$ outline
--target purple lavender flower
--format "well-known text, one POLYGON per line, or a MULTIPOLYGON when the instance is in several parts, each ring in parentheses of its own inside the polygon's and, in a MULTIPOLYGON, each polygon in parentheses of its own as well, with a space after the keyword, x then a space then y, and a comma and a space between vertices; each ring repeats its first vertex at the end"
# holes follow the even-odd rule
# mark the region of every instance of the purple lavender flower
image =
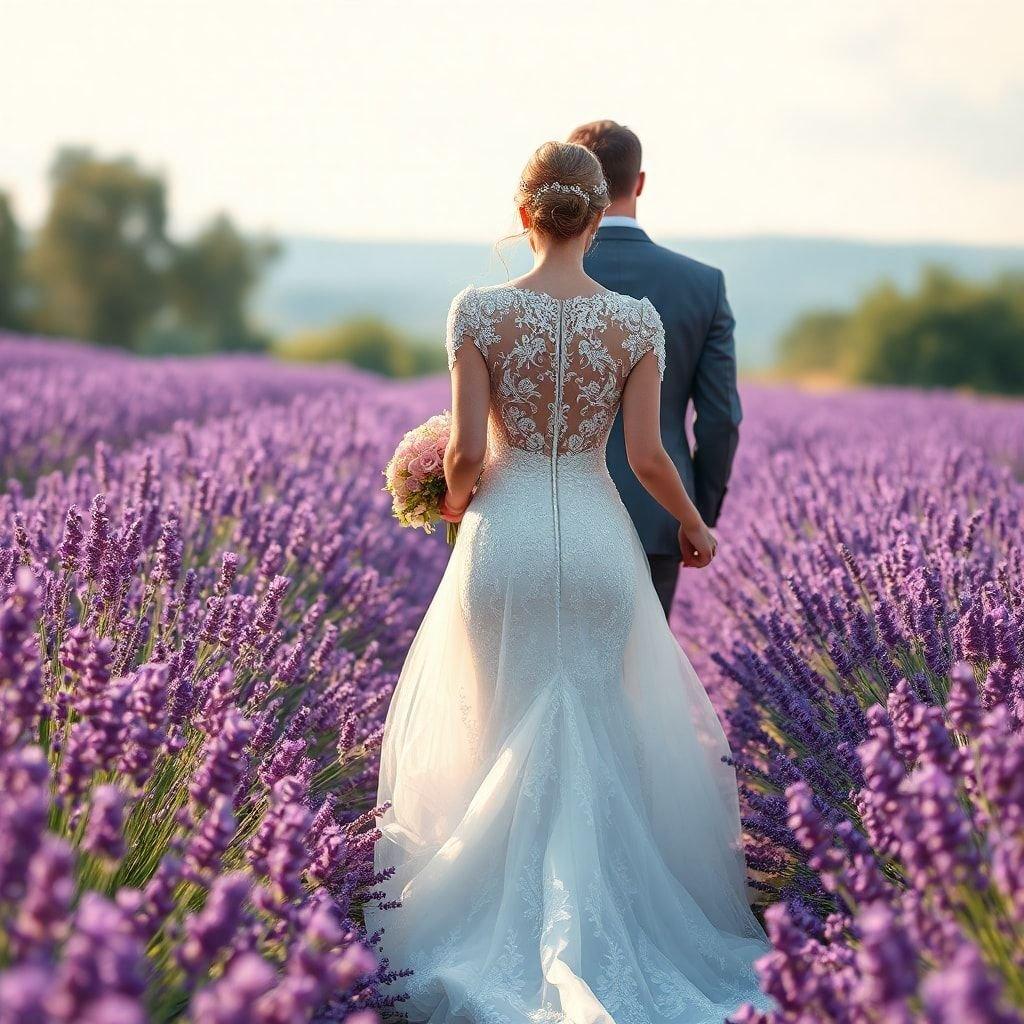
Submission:
POLYGON ((229 796, 219 795, 208 811, 188 845, 184 861, 185 872, 187 877, 199 884, 208 876, 216 873, 219 869, 221 861, 236 831, 237 822, 232 810, 232 802, 229 796))
POLYGON ((123 856, 125 849, 123 833, 125 802, 125 794, 118 787, 109 784, 100 786, 93 792, 89 817, 83 840, 83 847, 97 856, 113 861, 119 860, 123 856))
POLYGON ((168 667, 164 665, 148 664, 140 667, 129 679, 127 703, 129 719, 124 748, 118 762, 118 769, 130 777, 138 787, 143 784, 167 735, 166 726, 168 690, 168 667))
POLYGON ((135 935, 132 923, 122 910, 93 892, 86 892, 75 916, 73 929, 66 945, 48 1005, 56 1020, 69 1024, 87 1019, 89 1014, 97 1024, 105 1019, 95 1015, 105 1007, 118 1006, 129 1021, 128 1008, 141 1007, 140 998, 145 990, 144 950, 135 935))
POLYGON ((1002 829, 1012 832, 1024 828, 1024 735, 1014 730, 1008 708, 998 707, 985 716, 978 749, 978 764, 982 790, 1002 829))
POLYGON ((66 672, 80 675, 85 673, 93 642, 90 632, 81 626, 74 626, 69 630, 61 647, 60 652, 61 662, 66 672))
POLYGON ((190 1019, 197 1024, 251 1024, 258 1019, 256 1009, 259 999, 273 988, 278 980, 275 970, 266 960, 254 953, 245 953, 233 959, 222 977, 198 992, 192 997, 190 1019))
POLYGON ((42 965, 27 965, 15 967, 0 974, 0 1024, 51 1024, 52 1018, 45 1007, 54 982, 49 970, 42 965))
POLYGON ((82 518, 77 505, 72 504, 66 513, 64 530, 58 553, 63 568, 69 573, 75 572, 79 566, 80 554, 84 536, 82 526, 82 518))
POLYGON ((152 936, 165 918, 171 913, 175 905, 174 897, 176 888, 184 876, 184 867, 179 857, 167 853, 160 861, 155 871, 145 886, 135 918, 140 935, 147 939, 152 936))
POLYGON ((46 759, 38 748, 31 747, 8 753, 0 759, 0 899, 16 899, 23 893, 33 856, 41 845, 48 812, 46 759))
POLYGON ((76 706, 83 718, 90 719, 97 715, 100 710, 109 685, 113 655, 113 644, 107 637, 94 641, 86 657, 81 680, 76 688, 74 700, 76 706))
POLYGON ((857 927, 861 940, 856 960, 859 974, 858 993, 863 1004, 885 1010, 913 995, 917 987, 917 950, 888 906, 874 903, 857 916, 857 927))
POLYGON ((84 568, 86 579, 94 584, 99 581, 101 564, 110 542, 110 523, 104 494, 97 494, 92 501, 90 511, 90 524, 84 546, 84 568))
POLYGON ((267 588, 266 593, 251 622, 244 632, 242 638, 243 644, 258 648, 265 647, 270 632, 279 618, 283 597, 291 581, 286 577, 277 575, 273 577, 267 588))
POLYGON ((73 870, 74 858, 70 848, 64 841, 48 834, 43 838, 30 862, 24 893, 13 929, 15 945, 21 959, 41 959, 52 951, 62 937, 74 892, 73 870))
POLYGON ((204 759, 190 781, 189 792, 193 801, 200 806, 210 807, 218 795, 232 797, 246 767, 246 748, 253 731, 252 723, 241 715, 236 709, 231 709, 224 716, 220 732, 208 738, 204 747, 204 759))
POLYGON ((1001 1006, 1002 1000, 1001 993, 975 948, 964 944, 951 963, 925 980, 923 987, 925 1019, 929 1024, 1021 1024, 1021 1016, 1001 1006))
POLYGON ((238 572, 239 560, 238 555, 232 552, 225 552, 222 557, 219 573, 214 592, 218 597, 222 598, 228 594, 231 590, 238 572))
POLYGON ((975 884, 977 880, 978 857, 972 838, 970 823, 964 814, 951 780, 940 768, 930 765, 921 769, 909 779, 906 788, 908 798, 902 805, 903 813, 897 824, 902 862, 922 886, 941 886, 959 881, 975 884))
POLYGON ((87 1005, 77 1019, 75 1024, 149 1024, 149 1017, 142 1002, 138 999, 119 994, 110 994, 101 996, 87 1005))
POLYGON ((205 905, 201 911, 190 916, 185 923, 185 938, 177 952, 179 962, 188 973, 194 975, 205 969, 231 940, 242 921, 243 909, 252 887, 251 879, 241 871, 217 877, 213 884, 205 905))
POLYGON ((172 508, 161 530, 156 549, 156 562, 152 578, 155 583, 171 587, 178 581, 182 567, 182 550, 181 527, 176 508, 172 508))
POLYGON ((0 750, 13 746, 34 724, 39 714, 41 699, 41 675, 37 642, 33 635, 34 622, 39 608, 34 579, 27 567, 17 570, 13 591, 0 606, 0 750))
POLYGON ((801 1011, 808 1001, 813 1002, 815 985, 809 957, 807 956, 809 941, 806 936, 794 926, 787 910, 783 905, 778 904, 768 909, 765 916, 766 924, 774 949, 757 962, 763 990, 774 999, 782 1011, 801 1011))
POLYGON ((832 833, 815 805, 811 788, 804 781, 787 786, 786 795, 789 810, 788 823, 799 843, 807 853, 810 866, 823 874, 834 871, 841 866, 842 857, 832 846, 832 833))
POLYGON ((947 715, 953 728, 965 734, 973 734, 980 721, 981 713, 977 686, 972 668, 967 662, 959 661, 953 667, 951 673, 951 683, 947 703, 947 715))

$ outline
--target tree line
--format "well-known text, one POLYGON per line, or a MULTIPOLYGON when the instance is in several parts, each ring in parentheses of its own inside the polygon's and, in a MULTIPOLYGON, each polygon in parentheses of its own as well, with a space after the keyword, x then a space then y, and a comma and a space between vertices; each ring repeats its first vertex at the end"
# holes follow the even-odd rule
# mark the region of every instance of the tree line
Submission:
POLYGON ((375 316, 355 316, 332 326, 300 332, 290 337, 274 341, 273 353, 282 359, 301 362, 321 362, 340 361, 390 377, 412 377, 443 371, 446 367, 445 349, 440 344, 417 341, 387 322, 375 316))
POLYGON ((284 359, 303 361, 343 361, 389 376, 415 376, 444 368, 444 352, 438 345, 424 345, 376 317, 358 317, 280 340, 255 325, 247 314, 248 302, 263 273, 280 252, 273 239, 246 237, 225 213, 215 217, 190 239, 177 241, 168 233, 168 188, 162 176, 142 166, 132 157, 102 158, 86 148, 62 148, 51 165, 49 206, 41 228, 30 235, 19 226, 10 197, 0 190, 0 328, 93 341, 146 354, 270 350, 284 359))
POLYGON ((248 319, 247 304, 252 290, 278 249, 273 239, 245 237, 226 214, 218 214, 187 241, 174 240, 168 233, 168 189, 162 176, 141 166, 132 157, 102 158, 85 148, 61 148, 51 166, 49 207, 41 228, 30 237, 18 225, 10 197, 0 191, 0 327, 95 341, 141 352, 197 352, 262 349, 271 341, 248 319))
POLYGON ((779 350, 781 369, 792 374, 827 373, 848 382, 929 387, 963 387, 978 391, 1013 394, 1024 393, 1024 272, 1007 273, 987 282, 970 281, 939 267, 926 268, 916 288, 905 292, 888 282, 871 289, 851 311, 824 309, 802 314, 781 339, 779 350))

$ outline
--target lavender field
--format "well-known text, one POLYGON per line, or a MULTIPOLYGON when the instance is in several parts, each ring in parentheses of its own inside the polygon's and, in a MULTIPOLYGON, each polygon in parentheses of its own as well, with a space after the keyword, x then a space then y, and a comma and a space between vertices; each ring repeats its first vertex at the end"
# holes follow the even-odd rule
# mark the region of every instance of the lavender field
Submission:
MULTIPOLYGON (((182 1020, 202 1024, 267 1024, 387 1018, 401 1011, 379 989, 406 965, 380 963, 359 921, 381 880, 373 875, 375 759, 388 698, 408 643, 446 561, 444 541, 395 527, 380 472, 401 433, 447 404, 447 380, 394 384, 347 369, 291 368, 255 358, 141 361, 81 346, 0 337, 0 843, 0 1024, 128 1024, 182 1020)), ((971 1024, 1024 1021, 1024 405, 908 392, 821 394, 749 387, 743 436, 714 570, 684 574, 673 625, 726 719, 742 784, 751 886, 762 904, 774 951, 760 963, 762 985, 779 1006, 772 1015, 741 1009, 736 1021, 971 1024)))

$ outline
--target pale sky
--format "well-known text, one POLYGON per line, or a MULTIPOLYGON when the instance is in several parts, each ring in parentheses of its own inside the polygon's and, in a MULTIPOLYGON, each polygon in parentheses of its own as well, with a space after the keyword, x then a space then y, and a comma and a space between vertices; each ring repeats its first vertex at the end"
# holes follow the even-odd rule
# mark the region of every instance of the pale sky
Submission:
POLYGON ((34 225, 45 207, 45 171, 59 143, 86 143, 104 154, 130 153, 167 174, 176 226, 187 230, 222 208, 247 228, 338 237, 493 240, 513 229, 511 199, 520 170, 533 147, 595 117, 611 117, 633 126, 643 139, 649 180, 640 218, 660 235, 811 234, 886 239, 1024 244, 1024 5, 1018 0, 675 0, 580 0, 570 3, 468 0, 281 0, 0 0, 3 67, 0 94, 0 188, 13 192, 21 220, 34 225))

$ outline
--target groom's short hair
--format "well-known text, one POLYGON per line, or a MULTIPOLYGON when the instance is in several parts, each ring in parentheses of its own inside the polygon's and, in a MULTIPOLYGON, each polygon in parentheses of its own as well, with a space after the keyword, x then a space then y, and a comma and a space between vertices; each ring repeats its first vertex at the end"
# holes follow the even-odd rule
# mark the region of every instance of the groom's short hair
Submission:
POLYGON ((596 155, 602 167, 609 189, 610 200, 631 196, 641 169, 642 150, 639 138, 632 130, 611 120, 598 120, 581 125, 572 132, 567 141, 584 146, 596 155))

